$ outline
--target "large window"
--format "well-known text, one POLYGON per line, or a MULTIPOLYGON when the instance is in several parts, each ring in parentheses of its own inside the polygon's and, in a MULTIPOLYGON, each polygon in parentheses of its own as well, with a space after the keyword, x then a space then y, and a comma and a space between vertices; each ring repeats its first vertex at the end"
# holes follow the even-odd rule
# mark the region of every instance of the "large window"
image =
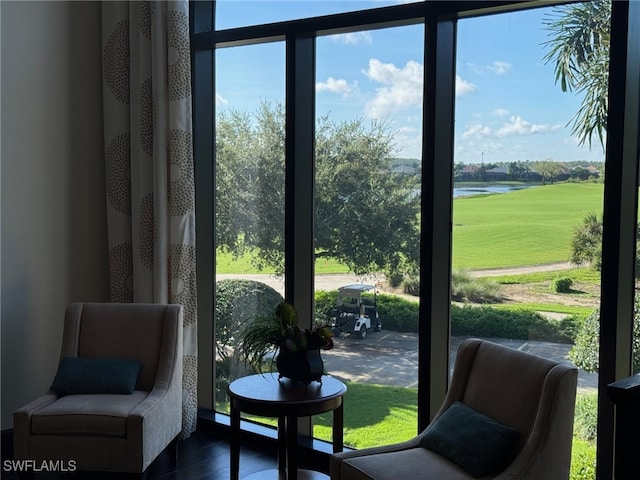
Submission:
MULTIPOLYGON (((629 327, 633 310, 633 278, 625 272, 633 257, 627 237, 637 221, 638 81, 640 10, 638 2, 613 2, 610 57, 606 50, 582 84, 563 94, 548 55, 553 34, 548 28, 551 17, 582 4, 530 9, 527 1, 501 5, 499 14, 486 2, 260 2, 260 9, 249 2, 193 2, 194 122, 197 182, 199 245, 212 234, 210 257, 199 255, 199 288, 211 278, 259 281, 301 308, 306 323, 334 321, 337 328, 349 329, 338 307, 351 306, 337 298, 337 287, 356 283, 377 287, 361 293, 366 302, 353 313, 371 320, 366 332, 352 330, 336 339, 335 348, 323 353, 328 371, 350 383, 345 414, 346 444, 359 447, 396 441, 376 429, 390 421, 411 426, 396 439, 407 438, 426 426, 443 399, 458 340, 467 335, 509 339, 512 346, 578 363, 572 343, 590 322, 601 335, 588 344, 601 363, 594 368, 581 364, 578 407, 588 418, 597 402, 598 473, 606 479, 613 463, 613 407, 606 397, 606 385, 632 369, 621 360, 632 349, 629 327), (573 117, 585 113, 587 119, 608 118, 607 149, 595 135, 590 149, 580 145, 573 117), (579 229, 602 234, 602 252, 579 265, 570 263, 579 229), (608 60, 612 65, 607 115, 602 116, 589 86, 598 83, 606 91, 608 60), (482 332, 466 331, 466 320, 490 311, 482 332), (530 313, 511 314, 510 304, 530 313), (601 253, 601 274, 594 268, 601 253), (583 109, 583 98, 595 100, 583 109), (603 315, 590 315, 599 306, 603 315), (516 332, 517 321, 527 325, 516 332)), ((238 333, 231 324, 247 320, 263 304, 237 301, 240 294, 216 291, 216 302, 199 301, 199 323, 212 319, 211 338, 200 340, 200 377, 213 379, 211 401, 202 395, 201 406, 225 413, 224 382, 247 372, 231 368, 238 333), (250 309, 234 319, 215 309, 235 303, 250 309)), ((320 417, 299 432, 328 439, 329 419, 320 417)), ((588 461, 579 478, 593 478, 593 444, 573 448, 588 461)), ((262 286, 250 293, 252 299, 268 296, 262 286)), ((599 1, 584 4, 606 10, 609 4, 599 1)))
POLYGON ((574 440, 574 471, 593 472, 595 465, 595 441, 597 410, 597 346, 601 280, 600 275, 599 240, 592 237, 601 231, 605 167, 604 145, 594 138, 592 146, 580 144, 579 134, 572 130, 572 119, 586 99, 583 92, 564 92, 555 83, 554 60, 544 60, 554 47, 549 41, 557 34, 549 25, 572 10, 545 8, 462 20, 458 24, 455 175, 453 209, 452 346, 467 336, 479 336, 558 361, 577 363, 580 368, 574 440))
POLYGON ((270 1, 256 0, 217 0, 216 17, 216 29, 232 28, 291 20, 363 10, 397 4, 397 0, 342 0, 338 1, 332 0, 274 0, 270 1))
MULTIPOLYGON (((336 333, 335 348, 323 354, 328 373, 338 376, 349 384, 345 404, 345 417, 353 422, 344 439, 348 446, 359 448, 406 440, 416 434, 417 400, 417 326, 419 270, 419 236, 422 124, 423 47, 424 25, 409 26, 318 37, 316 44, 316 94, 315 249, 317 256, 315 282, 318 298, 330 298, 332 305, 316 305, 325 319, 332 322, 336 333), (398 295, 408 283, 414 286, 413 294, 398 295)), ((313 432, 324 439, 330 439, 330 430, 322 417, 313 432)))
POLYGON ((218 410, 228 411, 227 384, 237 378, 252 373, 239 354, 241 332, 256 316, 269 314, 284 297, 284 280, 283 274, 284 236, 284 185, 285 181, 284 148, 284 44, 279 42, 233 47, 216 50, 216 96, 215 139, 216 157, 215 174, 216 288, 215 305, 216 321, 213 342, 215 346, 215 399, 218 410))

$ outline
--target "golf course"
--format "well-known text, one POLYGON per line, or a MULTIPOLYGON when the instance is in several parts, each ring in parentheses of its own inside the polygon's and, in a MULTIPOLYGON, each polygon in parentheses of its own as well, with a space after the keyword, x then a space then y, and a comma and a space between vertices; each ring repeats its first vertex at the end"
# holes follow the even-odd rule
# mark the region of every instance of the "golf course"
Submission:
MULTIPOLYGON (((453 199, 453 268, 474 270, 539 265, 569 261, 571 240, 574 230, 588 213, 602 214, 603 183, 561 183, 516 190, 506 193, 467 196, 453 199)), ((251 253, 235 259, 225 252, 217 251, 216 274, 245 274, 256 273, 271 274, 273 270, 258 271, 251 265, 251 253)), ((315 274, 349 273, 345 266, 324 258, 316 262, 315 274)))

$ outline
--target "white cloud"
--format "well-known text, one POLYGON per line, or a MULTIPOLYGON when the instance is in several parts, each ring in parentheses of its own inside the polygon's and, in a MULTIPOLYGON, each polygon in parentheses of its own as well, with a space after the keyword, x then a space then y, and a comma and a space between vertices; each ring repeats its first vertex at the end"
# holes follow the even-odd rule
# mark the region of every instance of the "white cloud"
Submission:
POLYGON ((224 105, 228 104, 228 100, 218 93, 216 93, 215 101, 216 105, 224 105))
POLYGON ((541 124, 533 124, 525 120, 519 116, 512 116, 509 122, 504 124, 501 128, 496 131, 496 137, 504 137, 516 135, 526 135, 546 132, 552 130, 552 126, 541 124))
POLYGON ((394 153, 399 156, 410 158, 420 158, 422 149, 422 133, 418 128, 411 126, 402 126, 395 131, 393 136, 397 151, 394 153))
MULTIPOLYGON (((463 138, 484 138, 488 137, 501 138, 515 136, 525 136, 554 131, 564 127, 559 124, 552 125, 546 124, 534 124, 529 122, 518 116, 511 116, 508 122, 504 123, 501 127, 496 130, 487 125, 480 123, 470 124, 462 135, 463 138)), ((499 116, 503 116, 509 112, 502 109, 496 109, 493 113, 499 116)))
POLYGON ((368 116, 375 118, 383 118, 397 111, 402 108, 421 105, 422 101, 423 66, 415 61, 408 61, 404 67, 399 68, 391 63, 383 63, 377 59, 373 58, 369 60, 369 68, 363 72, 372 81, 386 85, 377 89, 375 97, 366 104, 365 111, 368 116))
POLYGON ((345 79, 336 79, 330 76, 325 82, 318 82, 316 85, 316 92, 328 91, 334 93, 342 94, 343 96, 347 96, 353 92, 357 85, 356 83, 350 85, 345 79))
POLYGON ((497 116, 501 117, 505 116, 509 114, 509 111, 505 109, 502 109, 498 108, 493 111, 493 114, 497 116))
POLYGON ((467 129, 462 136, 464 138, 474 138, 487 137, 491 135, 491 130, 488 126, 480 124, 471 124, 467 129))
POLYGON ((458 75, 456 75, 456 97, 462 96, 476 91, 476 86, 473 84, 463 79, 458 75))
POLYGON ((489 71, 497 75, 502 75, 507 73, 512 68, 512 64, 507 62, 501 61, 495 61, 486 67, 489 71))
POLYGON ((370 45, 374 42, 372 36, 370 32, 351 32, 353 33, 338 34, 330 36, 331 41, 338 43, 342 43, 348 45, 359 45, 361 44, 370 45))

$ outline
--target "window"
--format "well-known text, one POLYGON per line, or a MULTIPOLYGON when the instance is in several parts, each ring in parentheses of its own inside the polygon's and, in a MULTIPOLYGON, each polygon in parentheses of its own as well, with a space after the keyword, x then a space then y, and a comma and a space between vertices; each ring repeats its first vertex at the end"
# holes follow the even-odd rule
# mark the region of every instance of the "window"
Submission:
POLYGON ((397 0, 358 0, 344 1, 322 0, 278 0, 266 2, 259 0, 216 0, 216 27, 219 29, 232 28, 307 18, 315 16, 328 15, 383 7, 396 4, 397 0))
MULTIPOLYGON (((315 307, 336 328, 335 348, 323 353, 327 371, 349 383, 345 403, 345 415, 356 420, 345 436, 346 445, 359 448, 406 440, 415 435, 417 420, 417 398, 419 279, 419 234, 422 140, 423 24, 385 29, 357 31, 348 36, 332 35, 318 37, 316 44, 316 89, 315 250, 317 256, 315 278, 316 298, 330 298, 332 305, 315 307), (406 283, 413 285, 413 295, 405 294, 400 304, 389 291, 401 292, 406 283), (378 433, 382 427, 386 431, 384 436, 378 433)), ((329 415, 320 417, 314 428, 315 435, 328 441, 331 437, 329 415)))
MULTIPOLYGON (((500 5, 502 13, 484 9, 482 2, 414 2, 332 16, 336 11, 316 11, 309 9, 298 17, 299 2, 289 2, 285 15, 255 17, 244 23, 230 18, 231 2, 219 2, 216 18, 220 32, 214 32, 210 3, 193 1, 194 115, 197 197, 202 200, 198 220, 199 250, 216 241, 216 252, 223 252, 218 213, 205 214, 217 188, 211 180, 214 157, 212 110, 217 95, 220 108, 259 112, 261 105, 284 105, 286 133, 260 146, 284 153, 284 180, 276 176, 271 185, 285 185, 284 250, 271 248, 284 258, 284 292, 312 312, 314 268, 300 268, 299 258, 318 256, 315 266, 316 288, 324 268, 326 245, 299 229, 299 221, 314 215, 310 192, 337 186, 338 180, 325 181, 321 171, 298 178, 301 166, 307 169, 314 154, 320 171, 321 148, 329 149, 323 117, 343 121, 359 111, 360 117, 369 99, 356 97, 372 85, 380 93, 390 92, 411 61, 424 66, 423 111, 396 110, 386 124, 404 151, 393 158, 414 158, 404 135, 413 128, 422 128, 412 139, 421 144, 420 187, 414 194, 421 196, 419 258, 420 319, 416 353, 419 366, 416 379, 418 428, 425 427, 446 390, 449 352, 450 272, 458 268, 513 268, 513 258, 536 249, 550 233, 542 222, 522 238, 492 236, 473 223, 509 214, 488 196, 489 208, 464 208, 480 198, 452 199, 452 179, 474 171, 463 167, 479 164, 483 175, 526 175, 526 161, 597 163, 598 147, 570 159, 564 147, 567 116, 543 117, 559 104, 568 115, 576 111, 575 94, 560 95, 552 80, 542 74, 550 68, 534 51, 541 53, 540 15, 550 10, 530 9, 506 14, 507 4, 500 5), (235 82, 243 83, 251 79, 262 80, 244 89, 247 96, 232 98, 221 89, 235 82), (346 55, 332 55, 331 48, 337 40, 360 55, 353 63, 345 62, 346 55), (543 157, 538 147, 517 141, 528 130, 551 155, 543 157), (534 87, 546 82, 545 91, 537 95, 537 108, 524 109, 534 87), (399 31, 384 41, 395 50, 386 58, 376 36, 399 31), (504 170, 494 155, 508 147, 512 153, 504 170), (251 62, 249 72, 229 81, 246 60, 251 62), (518 56, 507 57, 509 43, 522 45, 518 56), (424 62, 412 53, 415 45, 425 45, 424 62), (402 45, 393 43, 407 32, 416 38, 402 45), (365 60, 377 59, 379 77, 365 60), (216 235, 207 243, 207 233, 215 223, 216 235), (493 258, 492 265, 479 263, 479 257, 493 258), (265 93, 274 85, 280 90, 277 96, 265 93), (422 117, 421 126, 409 123, 415 116, 422 117), (521 75, 521 67, 529 70, 529 75, 521 75), (249 60, 253 51, 262 53, 249 60), (214 62, 217 86, 213 78, 214 62)), ((631 251, 616 238, 621 226, 637 223, 638 100, 630 94, 638 91, 639 38, 640 6, 637 2, 612 2, 611 79, 606 157, 604 214, 615 211, 603 223, 603 250, 600 306, 608 339, 625 331, 634 289, 618 274, 630 263, 631 251)), ((601 193, 579 205, 558 207, 558 202, 547 203, 541 214, 562 230, 567 239, 586 210, 602 208, 601 193)), ((603 401, 598 406, 598 471, 605 479, 613 464, 613 410, 603 401)), ((620 372, 618 354, 628 348, 601 340, 602 360, 598 380, 601 389, 620 372)), ((205 385, 213 370, 215 339, 199 339, 202 355, 198 369, 205 385)), ((200 332, 206 332, 206 318, 214 318, 214 306, 207 301, 211 288, 199 304, 200 332)), ((211 261, 199 255, 199 289, 215 275, 211 261)), ((592 280, 576 279, 567 297, 582 301, 587 295, 575 292, 597 284, 597 276, 592 280)), ((362 425, 367 413, 355 410, 344 419, 362 425)), ((542 163, 535 172, 545 178, 545 189, 557 171, 546 171, 542 163)), ((545 276, 536 293, 547 295, 552 279, 545 276)), ((381 96, 377 108, 389 108, 392 95, 381 96)), ((341 221, 339 233, 347 232, 356 222, 341 221)), ((337 348, 327 353, 328 364, 331 356, 354 351, 337 348)), ((399 165, 398 179, 406 177, 410 165, 399 165)), ((568 172, 578 178, 590 175, 589 169, 568 172)), ((218 269, 230 258, 221 253, 215 263, 218 269)), ((357 2, 355 10, 381 6, 357 2)), ((204 398, 201 406, 213 409, 215 401, 204 398)), ((538 252, 546 262, 556 262, 547 252, 538 252)), ((238 195, 252 196, 253 190, 240 188, 238 195)), ((351 196, 342 194, 342 204, 350 206, 351 196)), ((585 185, 595 190, 603 188, 596 181, 585 185)), ((531 210, 526 214, 533 224, 537 214, 531 210)), ((406 85, 401 92, 410 95, 414 90, 406 85)), ((537 301, 536 310, 552 303, 537 301)), ((316 296, 315 309, 326 301, 316 296)), ((524 8, 521 2, 513 3, 514 10, 524 8)), ((248 222, 243 231, 255 234, 248 222)), ((216 131, 216 142, 226 132, 216 131)), ((322 438, 320 425, 314 433, 322 438)), ((382 315, 382 333, 387 329, 382 315)), ((414 422, 413 410, 406 415, 414 422)), ((338 302, 329 297, 328 306, 338 302)), ((326 2, 334 7, 342 2, 326 2)), ((404 189, 398 184, 394 194, 404 189)))
POLYGON ((574 442, 576 469, 588 467, 585 456, 595 461, 598 374, 597 369, 597 346, 601 280, 598 252, 589 252, 594 258, 579 257, 593 240, 591 232, 601 232, 606 152, 600 144, 581 146, 571 127, 571 119, 580 108, 585 94, 562 91, 555 83, 554 63, 543 60, 552 47, 544 43, 553 37, 546 24, 563 13, 550 7, 460 20, 458 27, 456 112, 455 174, 453 207, 452 346, 467 336, 478 336, 559 361, 572 361, 580 367, 574 442), (578 335, 585 340, 575 342, 578 335))
POLYGON ((243 329, 255 316, 270 314, 273 308, 283 299, 284 291, 283 263, 284 253, 284 185, 285 181, 284 148, 284 44, 280 42, 234 47, 216 50, 216 121, 215 136, 216 158, 215 172, 216 290, 215 309, 217 320, 214 333, 215 353, 215 398, 218 411, 228 411, 227 386, 232 381, 251 372, 238 353, 240 337, 243 329))

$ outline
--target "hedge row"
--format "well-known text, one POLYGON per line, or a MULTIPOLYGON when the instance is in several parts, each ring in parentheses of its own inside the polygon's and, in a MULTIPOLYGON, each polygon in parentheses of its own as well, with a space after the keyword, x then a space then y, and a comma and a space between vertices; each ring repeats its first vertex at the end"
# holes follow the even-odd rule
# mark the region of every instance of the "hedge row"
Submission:
MULTIPOLYGON (((451 335, 456 336, 496 337, 548 341, 560 343, 573 343, 578 329, 580 321, 572 317, 559 321, 551 320, 532 310, 516 307, 512 309, 497 309, 487 306, 451 305, 451 335)), ((378 310, 382 321, 383 329, 396 331, 417 332, 419 318, 418 303, 395 295, 379 294, 377 298, 378 310)), ((323 322, 327 321, 335 304, 336 292, 316 292, 316 321, 323 322)))
MULTIPOLYGON (((497 309, 486 306, 473 307, 468 305, 460 306, 451 304, 451 335, 457 336, 498 337, 505 338, 539 340, 563 343, 574 343, 579 325, 583 322, 570 317, 561 321, 551 320, 534 311, 522 308, 504 309, 497 309)), ((217 302, 216 307, 218 344, 225 346, 230 344, 235 336, 237 328, 256 312, 270 311, 282 298, 279 294, 269 287, 258 282, 233 280, 217 282, 217 302)), ((386 294, 377 294, 377 303, 383 329, 410 332, 417 332, 419 319, 418 303, 396 295, 386 294)), ((315 300, 315 321, 321 323, 327 322, 336 303, 337 291, 316 291, 315 300)))

